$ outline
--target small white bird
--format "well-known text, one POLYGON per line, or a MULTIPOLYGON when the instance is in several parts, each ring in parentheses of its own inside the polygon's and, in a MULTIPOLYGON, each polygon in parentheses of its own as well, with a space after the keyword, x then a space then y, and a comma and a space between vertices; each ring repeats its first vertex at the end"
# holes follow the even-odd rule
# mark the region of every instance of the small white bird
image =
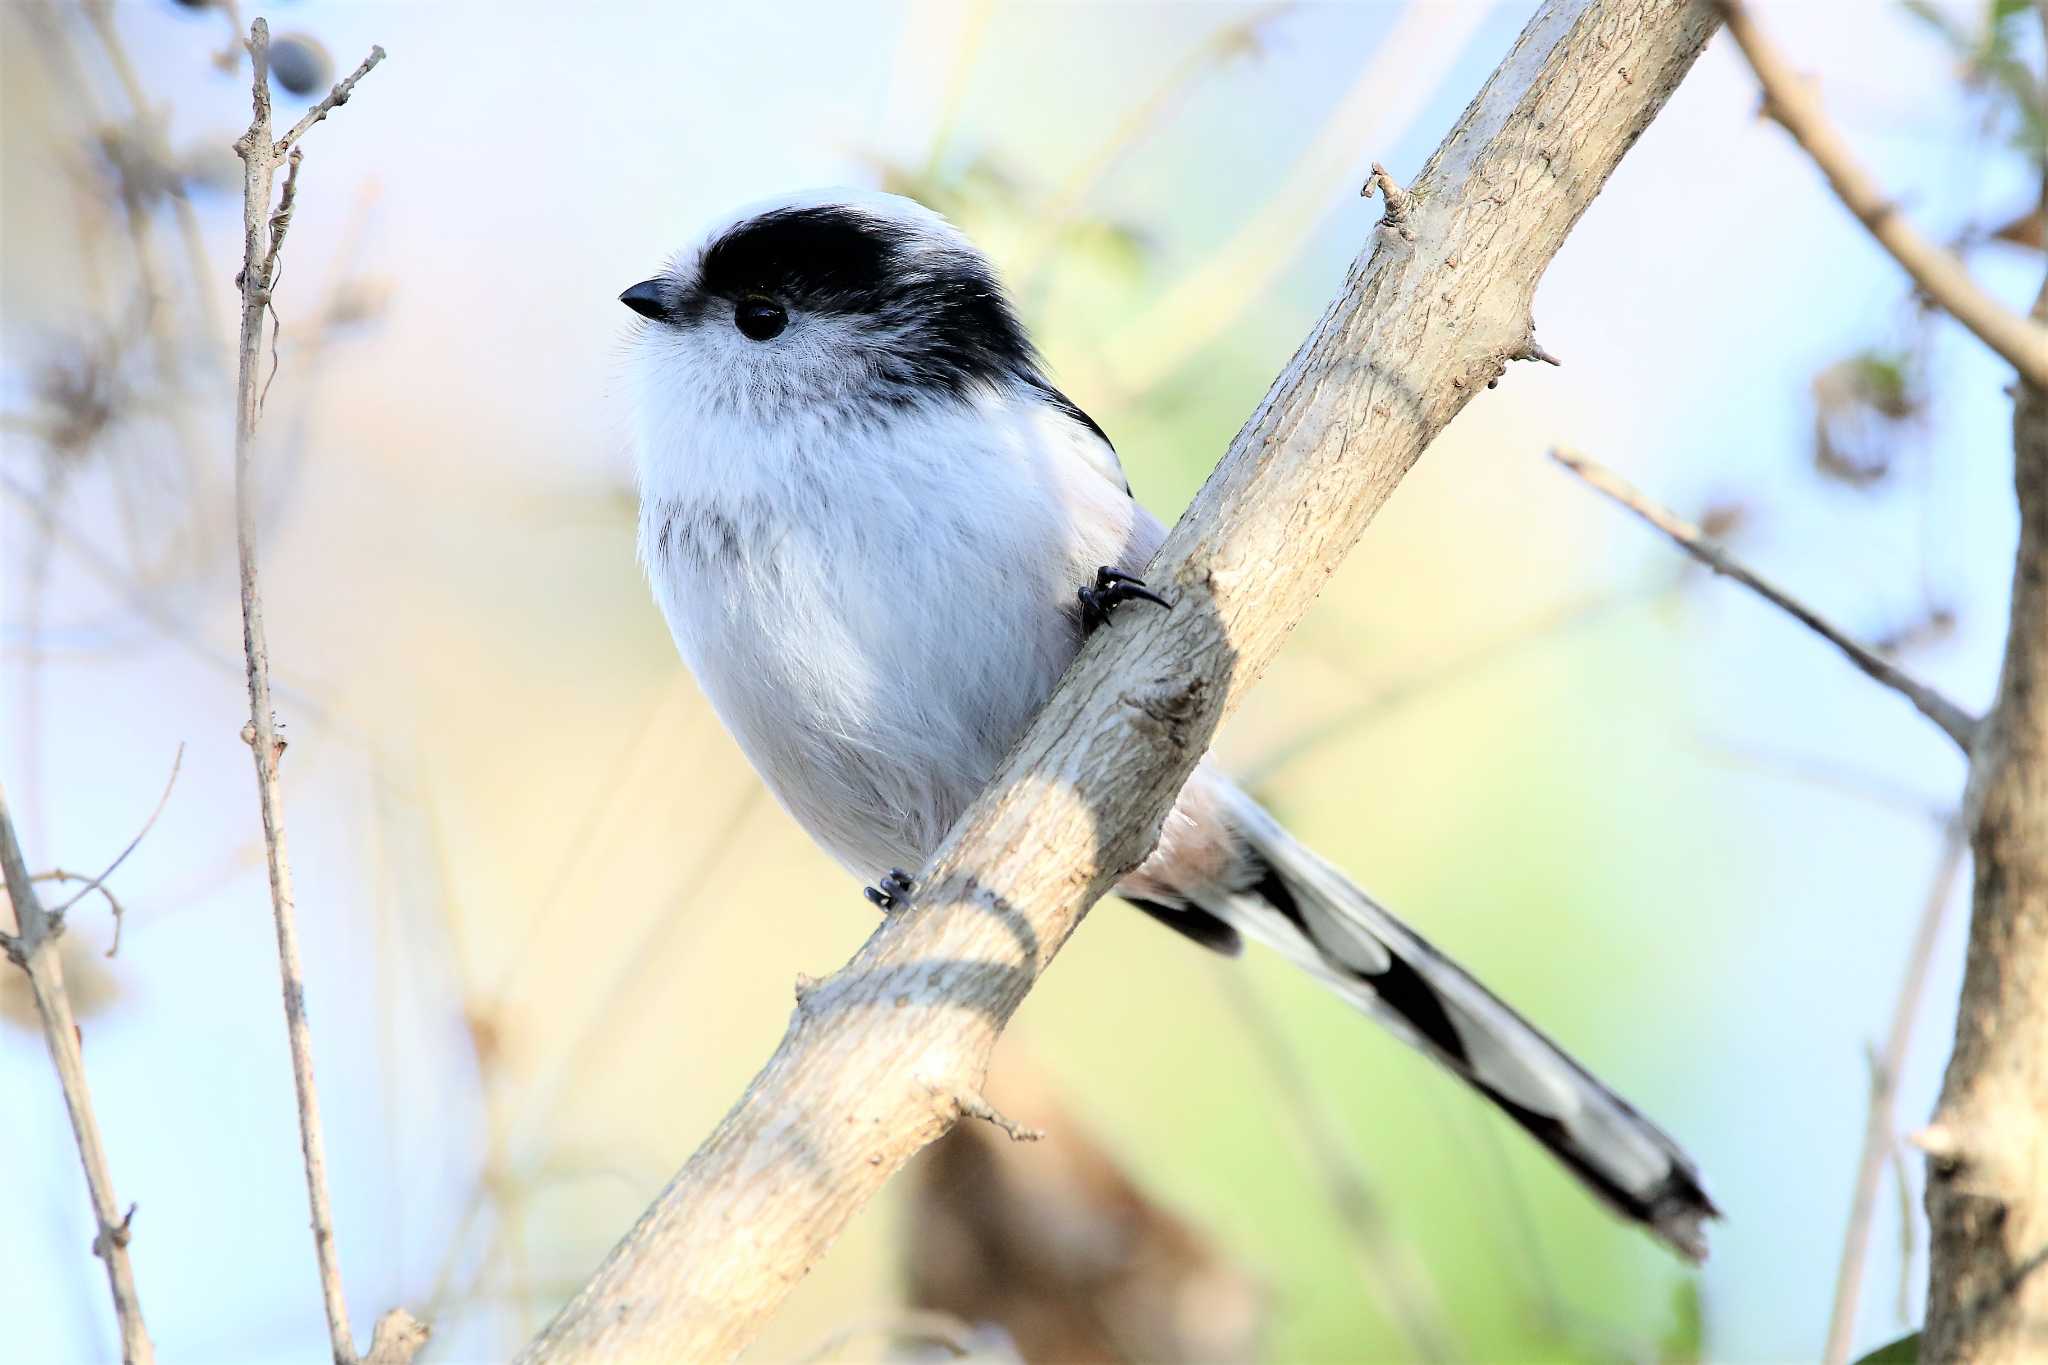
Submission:
MULTIPOLYGON (((988 259, 940 215, 899 196, 833 189, 748 207, 620 299, 645 320, 632 340, 642 558, 679 650, 723 720, 780 803, 888 909, 992 774, 1094 628, 1127 602, 1165 603, 1138 579, 1165 531, 1134 499, 1105 433, 1051 384, 988 259)), ((1701 1222, 1717 1213, 1684 1151, 1491 993, 1288 833, 1206 761, 1183 789, 1152 855, 1117 888, 1123 899, 1205 946, 1235 955, 1247 936, 1273 947, 1477 1089, 1545 1146, 1609 1206, 1692 1259, 1706 1254, 1701 1222)))

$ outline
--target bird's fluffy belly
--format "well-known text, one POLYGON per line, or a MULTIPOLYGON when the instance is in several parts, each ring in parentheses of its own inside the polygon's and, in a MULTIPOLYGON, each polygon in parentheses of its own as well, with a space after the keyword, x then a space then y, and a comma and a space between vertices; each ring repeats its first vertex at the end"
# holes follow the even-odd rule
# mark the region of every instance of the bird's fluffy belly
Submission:
POLYGON ((678 644, 722 719, 779 800, 827 851, 861 877, 920 863, 988 778, 1071 659, 1079 641, 1064 553, 1024 542, 1030 528, 1011 525, 1005 538, 980 539, 980 554, 941 558, 929 526, 913 537, 876 534, 855 522, 817 534, 784 533, 744 539, 734 554, 678 557, 655 574, 678 644))

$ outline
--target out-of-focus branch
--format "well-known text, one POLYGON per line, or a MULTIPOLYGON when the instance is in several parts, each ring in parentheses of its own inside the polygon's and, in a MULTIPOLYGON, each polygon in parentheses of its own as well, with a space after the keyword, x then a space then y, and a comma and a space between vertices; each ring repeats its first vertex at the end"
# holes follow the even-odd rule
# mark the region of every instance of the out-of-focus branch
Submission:
POLYGON ((41 907, 9 813, 4 789, 0 789, 0 867, 17 928, 13 934, 0 934, 0 949, 27 973, 47 1045, 56 1069, 84 1170, 97 1227, 92 1249, 105 1265, 125 1365, 149 1365, 156 1357, 142 1315, 128 1249, 133 1208, 121 1214, 85 1075, 78 1031, 65 985, 57 944, 63 928, 62 919, 41 907))
POLYGON ((782 1045, 739 1102, 574 1299, 521 1356, 530 1362, 727 1358, 738 1352, 888 1176, 973 1104, 1000 1031, 1087 910, 1153 848, 1162 820, 1224 716, 1259 676, 1326 579, 1436 434, 1528 345, 1534 289, 1579 217, 1687 71, 1716 24, 1711 9, 1693 0, 1554 0, 1540 9, 1413 185, 1408 237, 1377 231, 1346 283, 1145 573, 1175 607, 1097 632, 1006 762, 936 853, 909 905, 891 915, 844 970, 804 991, 782 1045))
POLYGON ((1854 153, 1826 115, 1815 92, 1756 23, 1741 0, 1718 0, 1726 26, 1756 75, 1764 93, 1764 112, 1786 129, 1814 161, 1838 197, 1929 298, 2006 359, 2033 384, 2048 388, 2048 328, 2001 303, 1975 282, 1960 259, 1920 233, 1857 160, 1854 153))
POLYGON ((1849 636, 1806 605, 1736 561, 1700 529, 1631 486, 1615 472, 1581 454, 1560 448, 1551 450, 1551 457, 1566 469, 1667 536, 1685 552, 1716 573, 1736 581, 1799 621, 1838 649, 1866 675, 1903 696, 1955 741, 1967 757, 1971 753, 1981 723, 1967 711, 1849 636))
POLYGON ((1250 12, 1231 15, 1189 51, 1149 93, 1123 115, 1104 140, 1072 166, 1064 178, 1037 206, 1030 238, 1014 266, 1017 277, 1025 281, 1022 292, 1026 298, 1035 297, 1052 250, 1072 224, 1082 206, 1124 155, 1157 127, 1202 76, 1240 54, 1259 50, 1264 32, 1277 18, 1295 7, 1295 0, 1269 0, 1250 12))
MULTIPOLYGON (((276 732, 257 556, 256 495, 253 473, 255 434, 261 399, 258 371, 263 321, 275 285, 283 236, 290 220, 290 204, 272 214, 272 187, 277 167, 289 161, 294 177, 302 154, 294 144, 305 131, 347 100, 356 83, 385 56, 381 46, 280 140, 272 142, 267 22, 254 20, 247 45, 253 67, 251 126, 233 147, 244 164, 244 253, 238 285, 241 294, 235 464, 236 516, 246 672, 252 717, 241 734, 254 756, 312 1226, 324 1304, 335 1365, 354 1365, 358 1359, 350 1329, 327 1187, 324 1141, 304 997, 304 983, 278 765, 286 745, 276 732)), ((377 1325, 369 1358, 379 1364, 409 1360, 425 1339, 424 1329, 398 1309, 377 1325)))
MULTIPOLYGON (((1918 1354, 1923 1362, 2012 1365, 2041 1359, 2048 1346, 2048 1112, 2040 1098, 2048 1089, 2048 327, 2048 284, 2044 284, 2027 319, 2018 317, 1980 290, 1954 258, 1920 237, 1867 177, 1807 91, 1736 0, 1716 0, 1764 89, 1767 111, 1793 134, 1865 227, 1908 270, 1925 294, 2014 364, 2020 375, 2013 421, 2014 482, 2020 522, 2007 640, 1997 694, 1989 713, 1964 735, 1945 722, 1971 763, 1965 806, 1973 868, 1973 907, 1953 1046, 1934 1120, 1912 1139, 1928 1156, 1926 1204, 1930 1227, 1929 1298, 1918 1354)), ((1845 1333, 1839 1296, 1835 1338, 1845 1333)), ((1931 717, 1927 699, 1907 693, 1931 717)))
POLYGON ((1216 976, 1278 1089, 1286 1110, 1314 1162, 1335 1213, 1358 1260, 1361 1284, 1390 1322, 1403 1334, 1415 1360, 1447 1363, 1467 1356, 1458 1346, 1435 1285, 1413 1248, 1395 1234, 1379 1197, 1359 1172, 1357 1159, 1340 1136, 1292 1048, 1238 964, 1226 962, 1216 976))
POLYGON ((1967 841, 1960 820, 1948 830, 1917 926, 1882 1054, 1873 1056, 1868 1115, 1823 1356, 1824 1365, 1841 1365, 1849 1359, 1879 1183, 1897 1145, 1895 1102, 1898 1088, 1929 969, 1967 841))
POLYGON ((1264 298, 1332 209, 1332 189, 1352 175, 1364 145, 1389 145, 1403 138, 1490 11, 1483 5, 1410 4, 1401 6, 1354 79, 1276 185, 1258 197, 1256 207, 1229 237, 1152 303, 1100 342, 1095 381, 1123 403, 1161 383, 1264 298))

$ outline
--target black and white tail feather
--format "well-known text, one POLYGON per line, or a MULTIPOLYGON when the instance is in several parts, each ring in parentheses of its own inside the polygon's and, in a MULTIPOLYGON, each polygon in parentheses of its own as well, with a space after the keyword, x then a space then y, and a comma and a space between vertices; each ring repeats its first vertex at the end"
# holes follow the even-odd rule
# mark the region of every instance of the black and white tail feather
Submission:
MULTIPOLYGON (((1316 854, 1295 840, 1249 798, 1240 797, 1229 812, 1254 879, 1239 890, 1204 892, 1196 908, 1278 951, 1405 1040, 1469 1083, 1547 1149, 1618 1215, 1640 1224, 1688 1259, 1703 1260, 1708 1250, 1701 1223, 1719 1214, 1691 1160, 1678 1144, 1592 1075, 1541 1032, 1316 854)), ((1170 923, 1187 913, 1149 905, 1141 907, 1170 923)), ((1197 940, 1228 951, 1233 943, 1194 932, 1197 940)))

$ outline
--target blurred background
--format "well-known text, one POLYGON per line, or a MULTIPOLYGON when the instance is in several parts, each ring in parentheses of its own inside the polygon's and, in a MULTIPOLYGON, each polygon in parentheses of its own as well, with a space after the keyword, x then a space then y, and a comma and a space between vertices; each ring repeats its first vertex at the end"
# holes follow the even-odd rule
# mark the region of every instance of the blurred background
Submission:
MULTIPOLYGON (((1727 1214, 1698 1273, 1616 1222, 1462 1089, 1270 958, 1221 963, 1110 901, 1030 997, 998 1054, 997 1097, 1051 1138, 1019 1155, 953 1146, 894 1182, 796 1292, 754 1353, 761 1360, 953 1353, 953 1326, 991 1322, 976 1349, 1142 1358, 1173 1349, 1279 1360, 1811 1360, 1826 1324, 1871 1077, 1962 770, 1947 740, 1801 629, 1681 559, 1542 457, 1574 444, 1730 539, 1742 556, 1970 707, 1988 702, 2001 643, 2014 523, 2005 370, 1956 326, 1930 316, 1758 104, 1753 78, 1719 38, 1549 270, 1535 316, 1562 369, 1517 365, 1432 447, 1219 742, 1221 757, 1280 813, 1688 1144, 1727 1214), (1013 1199, 1100 1263, 1071 1298, 1169 1334, 1063 1346, 993 1300, 1036 1283, 1013 1199)), ((309 141, 282 283, 261 454, 267 589, 291 831, 342 1260, 359 1333, 394 1303, 432 1320, 431 1362, 504 1359, 574 1288, 736 1096, 782 1034, 796 974, 834 969, 874 926, 871 908, 766 797, 676 658, 635 566, 618 293, 735 203, 811 183, 882 184, 952 213, 1004 266, 1063 388, 1113 435, 1141 499, 1176 516, 1329 298, 1382 210, 1356 194, 1373 159, 1408 181, 1527 21, 1532 4, 356 4, 279 1, 281 122, 379 42, 391 56, 309 141)), ((223 9, 159 0, 85 9, 12 0, 0 15, 0 768, 34 867, 98 870, 141 828, 185 746, 164 814, 110 885, 127 912, 118 957, 98 899, 72 910, 65 956, 148 1321, 165 1361, 308 1361, 327 1349, 309 1240, 241 680, 231 498, 233 335, 248 67, 223 9)), ((2037 41, 2009 0, 1764 6, 1767 23, 1899 201, 2015 307, 2039 284, 2037 41)), ((11 1180, 0 1228, 0 1354, 25 1362, 109 1359, 114 1339, 75 1152, 20 972, 0 969, 0 1086, 11 1180)), ((1917 1159, 1883 1188, 1856 1339, 1873 1346, 1905 1329, 1923 1277, 1917 1159)), ((1962 945, 1959 912, 1942 936, 1898 1107, 1903 1129, 1927 1114, 1946 1055, 1962 945)))

